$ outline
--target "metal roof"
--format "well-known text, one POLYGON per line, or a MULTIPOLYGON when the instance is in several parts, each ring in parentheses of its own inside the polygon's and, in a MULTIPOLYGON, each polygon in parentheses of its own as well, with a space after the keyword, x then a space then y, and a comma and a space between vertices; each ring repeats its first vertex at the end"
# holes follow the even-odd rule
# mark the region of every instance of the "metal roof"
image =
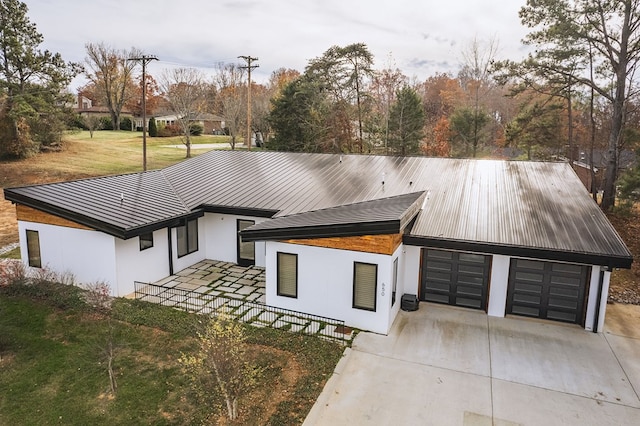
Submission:
POLYGON ((127 238, 162 227, 192 212, 182 201, 164 175, 163 171, 151 171, 149 172, 94 178, 66 182, 5 189, 5 198, 13 202, 32 207, 123 238, 127 238))
POLYGON ((67 218, 124 238, 173 223, 182 216, 206 211, 267 217, 281 217, 421 192, 427 193, 424 206, 409 234, 404 237, 405 243, 501 253, 506 250, 523 255, 570 258, 574 261, 623 267, 631 266, 631 254, 606 217, 593 201, 569 165, 564 163, 526 162, 415 157, 403 157, 246 151, 212 151, 158 171, 91 179, 71 182, 5 189, 5 198, 67 218))
POLYGON ((393 234, 400 233, 418 213, 425 196, 425 192, 417 192, 398 196, 301 213, 277 218, 254 225, 242 231, 241 234, 244 241, 275 240, 283 239, 300 238, 334 237, 360 235, 393 234))

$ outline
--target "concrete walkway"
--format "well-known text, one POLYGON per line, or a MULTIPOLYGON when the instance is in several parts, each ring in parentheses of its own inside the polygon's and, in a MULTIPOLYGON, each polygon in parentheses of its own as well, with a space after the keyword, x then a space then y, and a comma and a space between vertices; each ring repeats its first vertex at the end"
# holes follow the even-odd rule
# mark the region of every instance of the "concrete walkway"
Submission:
POLYGON ((254 326, 276 328, 315 336, 344 343, 351 342, 355 334, 354 330, 337 326, 328 319, 311 315, 289 311, 265 305, 265 275, 264 268, 254 266, 242 267, 237 264, 219 261, 205 260, 157 282, 140 288, 137 297, 144 301, 171 306, 192 312, 207 314, 223 312, 231 318, 254 326))
MULTIPOLYGON (((400 312, 388 336, 360 332, 342 360, 306 419, 305 425, 634 425, 640 425, 640 340, 617 327, 600 334, 589 333, 577 326, 517 318, 493 318, 482 312, 432 304, 421 303, 417 312, 400 312)), ((615 306, 610 306, 607 315, 615 319, 615 306)))

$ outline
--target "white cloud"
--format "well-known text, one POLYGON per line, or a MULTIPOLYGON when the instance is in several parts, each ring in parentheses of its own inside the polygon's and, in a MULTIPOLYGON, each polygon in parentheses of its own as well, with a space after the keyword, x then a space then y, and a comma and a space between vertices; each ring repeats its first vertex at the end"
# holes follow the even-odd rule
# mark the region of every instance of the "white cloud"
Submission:
POLYGON ((407 74, 422 80, 437 72, 457 72, 462 50, 475 37, 482 39, 496 38, 501 46, 500 56, 516 59, 522 57, 521 38, 527 33, 518 20, 518 11, 526 0, 451 0, 447 1, 423 0, 398 0, 381 2, 366 0, 248 0, 241 1, 183 0, 91 0, 27 0, 30 18, 44 37, 44 47, 60 53, 66 60, 80 62, 85 58, 85 43, 103 42, 117 48, 128 49, 134 46, 158 57, 160 61, 152 64, 149 72, 159 74, 162 68, 178 65, 184 66, 213 67, 216 62, 237 62, 238 55, 251 55, 259 59, 255 77, 264 81, 272 71, 281 67, 303 70, 309 59, 320 56, 329 46, 364 42, 375 56, 377 67, 384 66, 390 53, 398 66, 407 74))

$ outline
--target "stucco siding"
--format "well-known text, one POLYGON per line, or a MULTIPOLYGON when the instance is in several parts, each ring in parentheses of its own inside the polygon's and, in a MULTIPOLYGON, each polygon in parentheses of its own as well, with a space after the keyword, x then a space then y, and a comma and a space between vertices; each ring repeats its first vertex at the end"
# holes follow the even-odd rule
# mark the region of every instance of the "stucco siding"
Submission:
POLYGON ((392 264, 392 256, 316 247, 276 242, 266 242, 267 259, 266 272, 266 300, 267 304, 284 308, 342 320, 348 325, 370 331, 386 334, 391 326, 390 315, 392 264), (353 274, 354 262, 377 264, 377 279, 376 312, 353 308, 353 274), (297 298, 278 296, 276 287, 277 275, 276 252, 298 254, 298 293, 297 298))
POLYGON ((115 239, 117 267, 118 291, 118 296, 126 296, 134 291, 134 281, 147 282, 154 282, 170 275, 168 259, 169 254, 168 245, 167 229, 158 230, 153 233, 153 247, 140 251, 139 237, 132 238, 127 240, 115 239))
POLYGON ((86 230, 32 222, 18 221, 21 252, 21 256, 24 262, 28 264, 28 258, 26 236, 26 230, 38 231, 42 266, 58 273, 73 273, 75 280, 78 284, 86 284, 101 281, 109 283, 113 296, 118 294, 116 270, 115 237, 96 231, 86 230))
MULTIPOLYGON (((205 237, 206 241, 206 257, 209 259, 237 263, 238 259, 237 228, 237 219, 250 220, 259 223, 269 219, 253 217, 231 215, 212 213, 206 213, 203 219, 199 219, 206 231, 205 237)), ((265 242, 255 242, 255 262, 256 266, 265 267, 265 242)))

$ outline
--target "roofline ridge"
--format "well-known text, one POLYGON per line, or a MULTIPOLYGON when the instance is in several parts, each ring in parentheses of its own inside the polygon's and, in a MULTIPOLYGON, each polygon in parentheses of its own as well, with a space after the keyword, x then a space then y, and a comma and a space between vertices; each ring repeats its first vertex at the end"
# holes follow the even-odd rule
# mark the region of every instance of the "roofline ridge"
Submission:
POLYGON ((188 213, 192 211, 184 200, 183 198, 178 191, 177 191, 172 183, 165 173, 165 168, 158 170, 160 171, 163 178, 167 183, 176 197, 188 213))

